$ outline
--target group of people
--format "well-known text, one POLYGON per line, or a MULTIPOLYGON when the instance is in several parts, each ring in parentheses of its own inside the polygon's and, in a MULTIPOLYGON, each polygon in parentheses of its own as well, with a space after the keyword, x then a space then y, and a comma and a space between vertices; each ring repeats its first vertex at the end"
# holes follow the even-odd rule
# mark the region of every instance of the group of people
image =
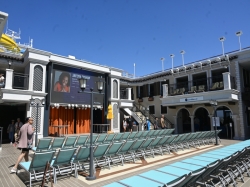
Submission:
POLYGON ((13 143, 13 139, 15 135, 15 138, 14 147, 17 147, 17 149, 21 150, 21 154, 18 158, 17 161, 14 166, 11 170, 11 173, 15 173, 17 172, 17 168, 19 164, 22 160, 24 158, 27 163, 29 160, 28 156, 29 152, 29 151, 32 147, 33 141, 34 128, 32 124, 33 124, 33 120, 31 117, 27 117, 24 125, 20 120, 20 118, 18 118, 16 124, 14 120, 11 121, 11 125, 10 123, 7 130, 8 131, 11 144, 13 143))
POLYGON ((16 137, 18 134, 20 130, 20 129, 23 125, 24 124, 20 121, 20 117, 19 119, 18 117, 16 123, 15 120, 11 120, 11 123, 8 125, 7 132, 9 135, 10 144, 14 143, 14 137, 16 140, 16 137))
POLYGON ((130 115, 128 118, 124 118, 123 121, 123 129, 125 133, 128 129, 129 132, 132 132, 133 125, 136 125, 136 123, 132 118, 130 115))
POLYGON ((154 126, 154 130, 165 129, 170 128, 170 126, 169 128, 165 122, 164 115, 162 115, 160 119, 160 122, 157 116, 155 119, 154 126))
MULTIPOLYGON (((154 126, 154 130, 165 129, 169 128, 165 122, 164 115, 162 115, 159 122, 158 116, 157 118, 156 116, 153 126, 154 126)), ((130 115, 128 118, 124 118, 123 121, 123 131, 126 132, 127 130, 131 132, 132 132, 132 129, 133 125, 137 125, 135 121, 133 120, 132 119, 130 115)), ((144 125, 144 129, 146 130, 150 130, 151 128, 151 124, 148 118, 147 117, 146 122, 144 125)))

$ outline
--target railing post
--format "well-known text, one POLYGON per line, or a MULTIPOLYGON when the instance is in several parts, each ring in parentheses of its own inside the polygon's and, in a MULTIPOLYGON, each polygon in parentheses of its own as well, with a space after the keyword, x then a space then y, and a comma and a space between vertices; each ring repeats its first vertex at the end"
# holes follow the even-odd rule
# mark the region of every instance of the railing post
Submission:
POLYGON ((2 149, 2 132, 3 134, 2 130, 3 132, 3 127, 0 127, 0 152, 2 149))
POLYGON ((12 89, 13 88, 12 84, 13 86, 13 69, 6 69, 6 74, 5 85, 5 89, 12 89))
POLYGON ((231 90, 231 86, 230 73, 229 72, 225 72, 224 74, 223 72, 223 78, 224 90, 231 90))

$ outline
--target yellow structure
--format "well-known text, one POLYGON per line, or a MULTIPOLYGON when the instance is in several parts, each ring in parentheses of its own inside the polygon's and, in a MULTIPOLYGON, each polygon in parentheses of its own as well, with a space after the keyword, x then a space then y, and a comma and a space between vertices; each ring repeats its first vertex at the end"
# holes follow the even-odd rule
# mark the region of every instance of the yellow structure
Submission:
POLYGON ((0 39, 0 52, 4 52, 5 51, 4 48, 9 51, 16 52, 18 52, 16 53, 20 52, 20 48, 19 47, 14 40, 5 34, 2 34, 1 38, 0 39))
POLYGON ((114 118, 113 113, 112 106, 110 105, 109 104, 108 109, 107 119, 113 119, 114 118))

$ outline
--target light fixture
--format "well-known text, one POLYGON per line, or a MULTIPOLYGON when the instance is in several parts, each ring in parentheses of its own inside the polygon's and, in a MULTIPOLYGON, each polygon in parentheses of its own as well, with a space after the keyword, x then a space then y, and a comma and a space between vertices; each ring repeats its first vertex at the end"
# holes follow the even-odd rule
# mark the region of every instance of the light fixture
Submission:
POLYGON ((71 109, 71 105, 69 103, 68 105, 68 109, 71 109))
POLYGON ((76 104, 75 103, 75 107, 78 108, 78 105, 76 104))
POLYGON ((75 105, 73 104, 71 104, 72 109, 73 109, 75 105))
POLYGON ((182 64, 184 67, 184 56, 185 52, 186 51, 182 50, 180 52, 182 56, 182 64))
POLYGON ((41 102, 42 105, 45 105, 45 99, 42 99, 41 102))
POLYGON ((162 73, 164 70, 164 62, 165 58, 163 57, 161 58, 160 59, 162 63, 162 73))
POLYGON ((85 78, 80 78, 79 81, 80 88, 83 92, 84 91, 86 87, 87 79, 85 78))
POLYGON ((12 61, 10 60, 9 59, 8 64, 10 70, 11 64, 12 66, 12 61))
POLYGON ((98 78, 100 79, 97 81, 97 88, 99 92, 102 92, 104 84, 103 79, 102 81, 102 76, 98 78))
POLYGON ((242 31, 238 31, 234 34, 236 34, 237 37, 238 35, 239 40, 240 50, 241 52, 241 43, 240 36, 244 33, 242 31))
POLYGON ((32 98, 30 99, 30 103, 32 106, 35 105, 35 100, 36 99, 32 98))
POLYGON ((219 38, 219 39, 222 43, 222 47, 223 55, 224 57, 224 41, 227 39, 224 37, 225 36, 219 38))
POLYGON ((172 60, 172 73, 173 71, 173 59, 175 55, 173 54, 170 55, 170 56, 172 60))

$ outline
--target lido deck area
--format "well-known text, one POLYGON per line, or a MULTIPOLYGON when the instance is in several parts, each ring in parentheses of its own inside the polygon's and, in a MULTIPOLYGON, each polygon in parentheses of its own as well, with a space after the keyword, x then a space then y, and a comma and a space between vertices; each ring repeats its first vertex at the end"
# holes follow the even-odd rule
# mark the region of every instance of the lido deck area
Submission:
MULTIPOLYGON (((87 187, 89 186, 94 187, 98 187, 107 185, 111 183, 137 175, 144 172, 162 167, 186 158, 192 157, 196 155, 220 148, 240 142, 235 140, 226 140, 222 139, 220 145, 216 146, 212 144, 208 145, 204 145, 199 147, 186 149, 182 150, 178 150, 178 152, 171 151, 171 153, 165 153, 164 155, 156 154, 154 158, 152 157, 147 157, 146 160, 142 158, 138 159, 134 162, 125 162, 123 166, 120 164, 112 165, 110 170, 106 167, 96 168, 96 175, 97 179, 93 181, 87 181, 85 177, 87 173, 79 171, 78 179, 71 175, 58 177, 57 183, 52 185, 59 187, 76 187, 80 186, 87 187)), ((16 161, 21 152, 9 144, 3 144, 0 153, 0 186, 7 187, 19 186, 20 187, 29 186, 29 174, 24 169, 20 169, 17 174, 10 174, 10 170, 16 161)), ((239 179, 237 186, 245 187, 250 186, 250 182, 249 177, 244 177, 245 183, 242 183, 239 179)), ((32 186, 40 186, 42 182, 32 182, 32 186)), ((32 158, 34 153, 30 150, 30 161, 32 158)), ((45 186, 51 186, 51 183, 45 183, 45 186)))

